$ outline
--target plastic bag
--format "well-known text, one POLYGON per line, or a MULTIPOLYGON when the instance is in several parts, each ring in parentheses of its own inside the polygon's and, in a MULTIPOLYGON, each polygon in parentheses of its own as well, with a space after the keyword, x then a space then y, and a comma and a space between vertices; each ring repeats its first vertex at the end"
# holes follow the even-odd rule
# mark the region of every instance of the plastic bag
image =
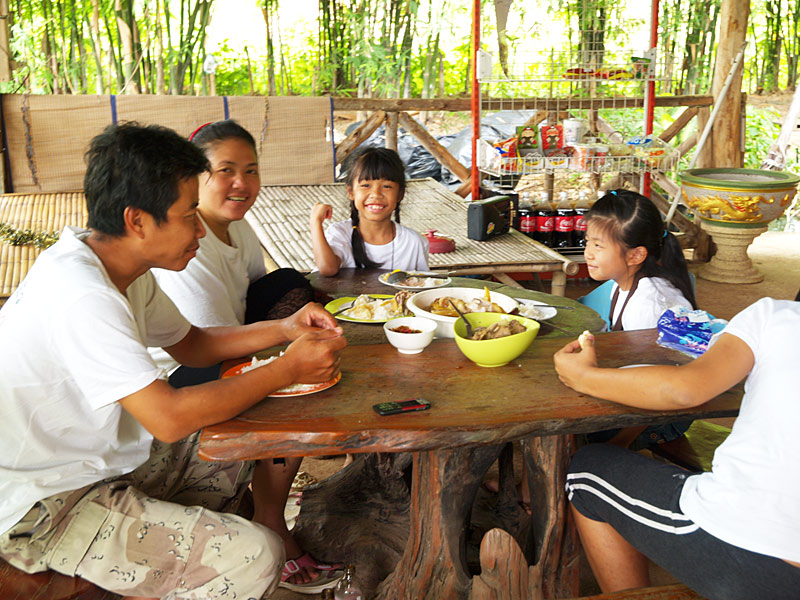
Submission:
POLYGON ((722 331, 727 324, 726 320, 715 318, 707 312, 700 310, 692 310, 684 306, 674 306, 663 313, 659 318, 657 324, 658 335, 657 342, 661 346, 673 349, 696 358, 706 351, 713 336, 722 331))

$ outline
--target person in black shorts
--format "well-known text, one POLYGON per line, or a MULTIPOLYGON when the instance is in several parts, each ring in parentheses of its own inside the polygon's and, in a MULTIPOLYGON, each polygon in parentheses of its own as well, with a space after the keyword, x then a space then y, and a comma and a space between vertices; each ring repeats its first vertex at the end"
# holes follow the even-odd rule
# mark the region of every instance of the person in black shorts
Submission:
POLYGON ((585 552, 603 593, 649 586, 648 558, 709 600, 796 599, 800 589, 800 473, 797 463, 795 437, 800 414, 796 383, 796 360, 800 353, 800 302, 763 298, 734 317, 704 355, 683 366, 654 366, 631 369, 599 368, 591 335, 582 348, 578 340, 567 345, 553 357, 560 380, 578 392, 640 408, 663 410, 699 406, 747 377, 740 412, 729 437, 715 452, 712 471, 698 474, 652 460, 631 451, 606 444, 589 444, 576 453, 568 471, 566 488, 585 552))

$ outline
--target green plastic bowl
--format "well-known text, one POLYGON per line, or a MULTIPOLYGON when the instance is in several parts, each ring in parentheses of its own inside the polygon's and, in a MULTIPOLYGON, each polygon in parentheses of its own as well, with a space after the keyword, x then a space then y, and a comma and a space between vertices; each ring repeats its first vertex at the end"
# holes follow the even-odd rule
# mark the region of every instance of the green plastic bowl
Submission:
POLYGON ((540 323, 532 319, 516 315, 511 315, 499 313, 470 313, 465 316, 473 327, 488 327, 493 323, 504 319, 518 321, 526 327, 526 331, 515 335, 489 340, 470 340, 466 338, 466 327, 462 318, 457 319, 453 327, 457 346, 465 356, 480 366, 485 367, 496 367, 505 365, 522 354, 531 344, 536 337, 540 328, 540 323))

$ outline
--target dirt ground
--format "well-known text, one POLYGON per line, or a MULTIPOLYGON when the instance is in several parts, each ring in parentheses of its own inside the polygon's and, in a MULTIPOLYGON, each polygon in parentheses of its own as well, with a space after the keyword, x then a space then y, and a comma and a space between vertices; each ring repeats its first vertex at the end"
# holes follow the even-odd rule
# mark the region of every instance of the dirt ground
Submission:
MULTIPOLYGON (((697 299, 700 307, 717 317, 728 319, 758 299, 767 296, 782 299, 793 299, 800 288, 800 233, 766 232, 757 238, 750 248, 749 255, 755 266, 765 277, 764 281, 756 284, 740 285, 712 282, 696 277, 697 299)), ((335 458, 327 460, 305 459, 301 468, 321 480, 340 470, 344 458, 335 458)), ((592 282, 569 280, 566 293, 567 297, 576 298, 585 294, 596 285, 592 282)), ((582 594, 595 593, 598 589, 586 564, 582 570, 582 594)), ((280 590, 271 597, 277 600, 298 600, 311 597, 280 590)), ((654 582, 659 584, 674 581, 668 574, 654 567, 651 574, 654 582)), ((690 264, 691 270, 697 274, 700 264, 690 264)))

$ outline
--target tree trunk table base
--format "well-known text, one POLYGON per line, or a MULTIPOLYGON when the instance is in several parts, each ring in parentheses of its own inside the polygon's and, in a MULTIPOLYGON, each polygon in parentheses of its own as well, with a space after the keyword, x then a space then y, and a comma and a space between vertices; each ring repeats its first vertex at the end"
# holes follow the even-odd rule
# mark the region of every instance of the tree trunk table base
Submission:
POLYGON ((757 283, 763 281, 764 277, 753 265, 747 254, 748 247, 757 236, 766 231, 767 227, 748 228, 717 226, 704 221, 700 225, 712 238, 717 247, 717 251, 710 261, 701 268, 698 275, 703 278, 711 281, 736 284, 757 283))

